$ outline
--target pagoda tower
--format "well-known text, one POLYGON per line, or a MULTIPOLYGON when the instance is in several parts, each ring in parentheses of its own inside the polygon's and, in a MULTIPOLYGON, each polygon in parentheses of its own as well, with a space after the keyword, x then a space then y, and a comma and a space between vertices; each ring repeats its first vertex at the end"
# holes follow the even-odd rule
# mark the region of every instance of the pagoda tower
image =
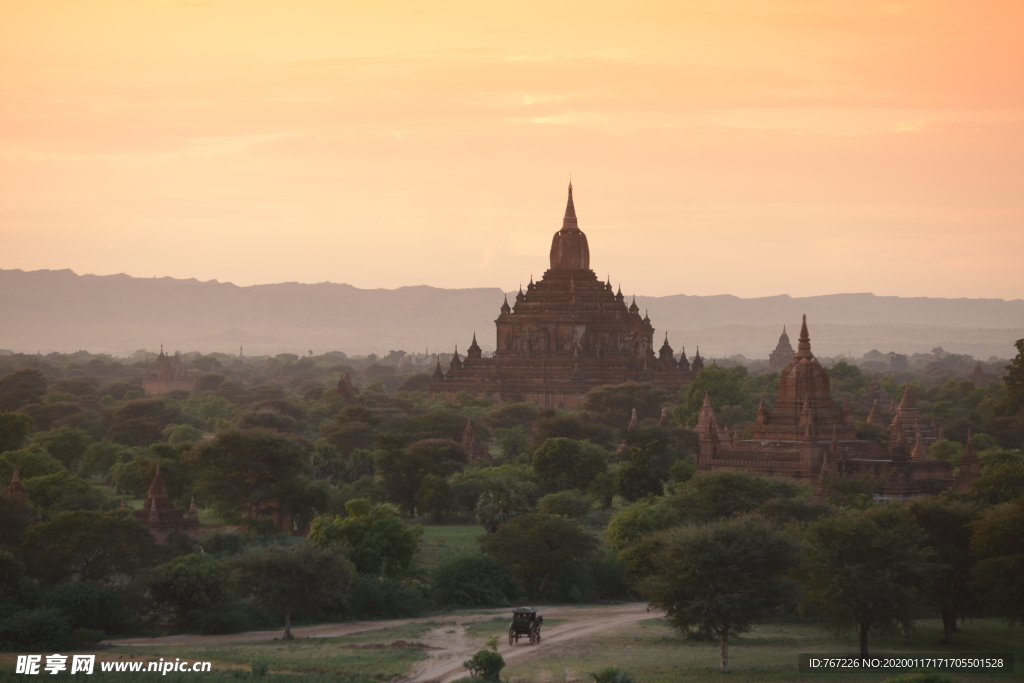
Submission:
POLYGON ((464 359, 455 354, 446 373, 438 365, 434 371, 430 392, 452 398, 461 390, 477 396, 489 396, 502 401, 533 401, 544 407, 577 408, 591 389, 604 385, 632 382, 648 383, 674 393, 694 376, 687 363, 677 363, 667 337, 657 354, 654 347, 655 330, 648 315, 642 315, 634 297, 628 307, 620 287, 613 290, 610 278, 602 283, 591 268, 589 240, 578 224, 571 182, 561 228, 553 234, 549 254, 549 267, 536 283, 532 277, 524 292, 521 287, 511 306, 506 296, 496 320, 496 339, 494 356, 485 359, 475 337, 464 359))

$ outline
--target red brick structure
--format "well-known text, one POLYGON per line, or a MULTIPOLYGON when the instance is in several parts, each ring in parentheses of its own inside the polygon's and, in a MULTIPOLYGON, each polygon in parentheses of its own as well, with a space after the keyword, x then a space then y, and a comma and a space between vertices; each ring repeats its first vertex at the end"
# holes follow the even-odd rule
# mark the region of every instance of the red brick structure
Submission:
POLYGON ((158 461, 154 478, 149 488, 147 498, 142 508, 133 512, 134 518, 149 529, 156 539, 157 543, 163 543, 170 532, 179 531, 194 539, 198 538, 199 524, 194 498, 191 502, 189 511, 184 514, 173 505, 168 496, 165 482, 158 461))
POLYGON ((6 495, 11 497, 18 496, 27 498, 27 492, 20 480, 19 473, 16 465, 14 465, 12 480, 6 490, 6 495))
POLYGON ((878 373, 875 373, 870 381, 868 389, 865 393, 860 396, 857 402, 863 407, 867 409, 871 409, 877 401, 880 411, 883 407, 889 407, 893 399, 881 387, 878 373))
POLYGON ((533 401, 543 407, 578 408, 589 390, 603 385, 630 382, 648 383, 673 393, 693 378, 703 363, 698 354, 692 370, 684 356, 677 362, 667 337, 657 353, 654 347, 654 328, 646 314, 642 318, 635 300, 627 307, 621 289, 614 291, 609 280, 601 283, 591 268, 588 237, 579 229, 570 184, 562 228, 553 236, 550 252, 550 267, 536 284, 531 279, 524 293, 521 288, 511 307, 506 297, 496 321, 496 350, 492 358, 484 358, 475 336, 463 360, 455 351, 446 374, 437 362, 430 393, 453 399, 460 390, 476 396, 488 396, 501 401, 533 401))
POLYGON ((471 460, 493 460, 485 445, 478 442, 470 420, 468 420, 465 428, 461 442, 463 448, 471 460))
POLYGON ((720 431, 708 395, 700 413, 696 429, 700 436, 700 452, 697 458, 698 471, 725 468, 741 469, 767 476, 780 476, 820 485, 830 476, 865 476, 880 481, 882 497, 901 499, 969 485, 977 476, 977 466, 962 466, 956 474, 951 463, 927 460, 927 446, 934 438, 929 427, 923 424, 908 387, 890 426, 890 438, 887 446, 857 438, 852 411, 847 401, 838 407, 831 396, 829 375, 813 355, 805 317, 802 326, 797 351, 780 374, 780 397, 771 411, 762 400, 758 410, 752 438, 747 440, 735 439, 720 431))
POLYGON ((177 352, 172 356, 165 354, 161 344, 161 351, 156 361, 157 365, 155 375, 151 374, 143 378, 143 389, 146 396, 151 396, 170 393, 174 391, 192 391, 194 381, 189 377, 187 368, 177 352))

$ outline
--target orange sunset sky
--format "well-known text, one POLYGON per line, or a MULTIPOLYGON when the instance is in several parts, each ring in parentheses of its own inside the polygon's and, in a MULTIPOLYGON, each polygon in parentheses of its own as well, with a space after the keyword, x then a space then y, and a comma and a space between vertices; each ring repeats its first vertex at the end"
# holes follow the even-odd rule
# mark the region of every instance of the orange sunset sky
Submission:
POLYGON ((551 234, 560 227, 570 172, 581 227, 589 236, 593 269, 636 294, 808 295, 847 292, 910 296, 1024 298, 1024 2, 902 2, 846 1, 509 2, 134 0, 1 0, 0 22, 0 268, 69 268, 81 273, 216 279, 239 284, 334 281, 360 286, 514 287, 545 270, 551 234))

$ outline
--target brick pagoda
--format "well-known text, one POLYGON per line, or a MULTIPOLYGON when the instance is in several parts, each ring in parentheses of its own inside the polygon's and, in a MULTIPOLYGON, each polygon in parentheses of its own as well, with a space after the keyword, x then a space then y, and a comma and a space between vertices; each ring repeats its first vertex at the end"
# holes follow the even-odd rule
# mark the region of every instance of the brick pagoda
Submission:
POLYGON ((628 307, 620 288, 615 292, 609 280, 602 283, 590 267, 590 254, 587 236, 579 229, 570 185, 562 228, 554 234, 550 251, 550 267, 540 280, 517 293, 513 306, 505 299, 496 322, 496 350, 493 357, 485 358, 474 336, 463 360, 456 349, 446 374, 438 362, 431 385, 431 393, 452 399, 460 391, 504 401, 533 401, 544 407, 578 408, 589 390, 603 385, 636 382, 651 384, 674 393, 697 374, 683 356, 678 362, 666 336, 657 353, 654 348, 655 330, 646 314, 642 317, 634 299, 628 307))

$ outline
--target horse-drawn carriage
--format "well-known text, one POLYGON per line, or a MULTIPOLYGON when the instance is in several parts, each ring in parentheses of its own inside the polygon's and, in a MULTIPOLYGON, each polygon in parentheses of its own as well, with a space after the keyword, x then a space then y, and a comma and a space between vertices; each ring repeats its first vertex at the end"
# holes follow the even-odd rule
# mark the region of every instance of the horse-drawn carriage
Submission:
POLYGON ((513 618, 509 630, 509 645, 517 643, 522 636, 528 637, 531 645, 539 643, 541 639, 540 633, 543 622, 543 617, 537 614, 536 610, 528 607, 514 609, 513 618))

